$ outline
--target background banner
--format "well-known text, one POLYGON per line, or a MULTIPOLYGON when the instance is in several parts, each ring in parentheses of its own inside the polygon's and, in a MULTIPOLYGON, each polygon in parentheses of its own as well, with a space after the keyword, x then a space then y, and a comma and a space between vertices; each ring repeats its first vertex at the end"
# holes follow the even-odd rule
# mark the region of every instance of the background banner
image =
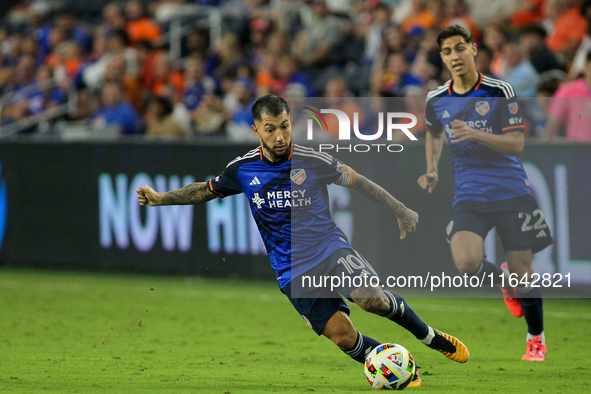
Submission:
MULTIPOLYGON (((203 144, 188 142, 65 142, 3 141, 0 145, 0 266, 185 274, 236 275, 240 277, 273 277, 259 234, 251 218, 246 199, 241 195, 211 201, 205 205, 145 208, 138 205, 135 189, 145 183, 162 192, 217 176, 231 160, 257 145, 203 144)), ((330 189, 333 218, 349 237, 353 245, 373 266, 381 276, 410 276, 457 275, 445 236, 445 229, 450 218, 453 181, 448 150, 445 146, 440 163, 438 188, 431 195, 420 189, 415 180, 425 171, 424 141, 405 142, 403 151, 374 153, 336 152, 330 153, 382 186, 421 215, 418 230, 400 241, 396 218, 383 207, 351 190, 332 185, 330 189)), ((555 244, 534 256, 534 266, 539 273, 560 274, 560 284, 581 285, 586 295, 591 287, 591 238, 589 234, 591 186, 588 175, 591 169, 591 144, 544 144, 528 141, 522 159, 533 189, 555 239, 555 244)), ((489 234, 485 247, 488 260, 504 262, 504 255, 495 234, 489 234)))

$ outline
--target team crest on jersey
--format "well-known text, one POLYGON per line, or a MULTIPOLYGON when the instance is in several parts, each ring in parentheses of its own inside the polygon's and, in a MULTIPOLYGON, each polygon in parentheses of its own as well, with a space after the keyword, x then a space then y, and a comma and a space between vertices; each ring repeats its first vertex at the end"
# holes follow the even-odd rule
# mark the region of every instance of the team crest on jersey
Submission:
POLYGON ((293 169, 295 170, 291 170, 290 177, 293 182, 299 185, 300 185, 305 181, 306 177, 306 173, 304 169, 293 169))
POLYGON ((475 110, 482 116, 486 115, 489 112, 490 108, 490 103, 489 105, 488 101, 477 101, 475 105, 475 110))
POLYGON ((508 108, 511 114, 516 114, 518 111, 518 106, 517 102, 510 102, 512 103, 508 103, 508 108))

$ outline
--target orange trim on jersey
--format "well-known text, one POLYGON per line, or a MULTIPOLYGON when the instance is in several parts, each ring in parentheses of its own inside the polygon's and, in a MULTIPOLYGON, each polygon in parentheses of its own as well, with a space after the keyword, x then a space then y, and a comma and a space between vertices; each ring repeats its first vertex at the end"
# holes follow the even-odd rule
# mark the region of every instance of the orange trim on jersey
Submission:
POLYGON ((211 179, 208 181, 210 190, 214 193, 220 196, 221 197, 225 197, 224 195, 220 193, 215 190, 214 189, 212 185, 211 179))
POLYGON ((288 160, 288 161, 291 160, 292 154, 293 154, 294 146, 292 142, 291 147, 290 154, 288 160))
POLYGON ((512 126, 506 127, 501 129, 501 131, 509 130, 510 129, 514 129, 518 128, 525 129, 525 126, 523 125, 514 125, 516 126, 512 126))
POLYGON ((262 147, 259 147, 260 159, 263 160, 262 147))
POLYGON ((474 88, 473 91, 474 89, 474 91, 478 89, 483 79, 483 74, 479 72, 480 78, 477 84, 474 88))
MULTIPOLYGON (((474 91, 478 89, 483 79, 483 74, 479 72, 478 73, 480 77, 478 82, 474 88, 470 90, 474 91)), ((453 82, 453 79, 450 79, 450 82, 448 88, 448 93, 451 95, 453 95, 451 90, 453 82)))

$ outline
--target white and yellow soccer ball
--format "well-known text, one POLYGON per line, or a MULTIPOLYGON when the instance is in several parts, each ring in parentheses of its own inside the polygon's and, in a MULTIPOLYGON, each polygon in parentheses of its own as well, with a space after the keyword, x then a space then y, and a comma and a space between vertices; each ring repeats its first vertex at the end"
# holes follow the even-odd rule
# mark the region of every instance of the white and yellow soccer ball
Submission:
POLYGON ((370 352, 365 361, 364 370, 367 379, 374 389, 389 390, 402 390, 412 381, 416 372, 416 366, 412 356, 408 350, 399 344, 389 343, 385 343, 376 347, 370 352))

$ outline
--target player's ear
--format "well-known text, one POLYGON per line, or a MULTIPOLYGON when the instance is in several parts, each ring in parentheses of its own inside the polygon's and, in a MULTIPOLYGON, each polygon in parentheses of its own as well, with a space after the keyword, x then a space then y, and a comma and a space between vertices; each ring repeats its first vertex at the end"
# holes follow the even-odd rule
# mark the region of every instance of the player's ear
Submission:
POLYGON ((260 137, 257 127, 255 125, 251 125, 251 127, 255 134, 260 137))

